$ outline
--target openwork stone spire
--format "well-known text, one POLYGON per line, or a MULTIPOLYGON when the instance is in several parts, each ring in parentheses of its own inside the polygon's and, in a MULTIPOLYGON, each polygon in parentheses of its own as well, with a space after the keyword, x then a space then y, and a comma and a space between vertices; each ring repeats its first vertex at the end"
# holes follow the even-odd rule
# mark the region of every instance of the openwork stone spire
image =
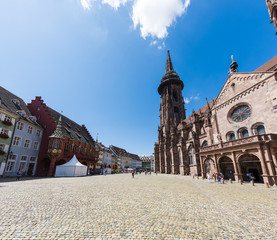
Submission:
POLYGON ((167 60, 165 73, 166 73, 170 72, 174 70, 173 67, 171 59, 169 49, 168 52, 167 60))
POLYGON ((62 127, 62 121, 61 116, 60 116, 55 130, 51 136, 48 138, 54 138, 65 139, 63 138, 62 127))

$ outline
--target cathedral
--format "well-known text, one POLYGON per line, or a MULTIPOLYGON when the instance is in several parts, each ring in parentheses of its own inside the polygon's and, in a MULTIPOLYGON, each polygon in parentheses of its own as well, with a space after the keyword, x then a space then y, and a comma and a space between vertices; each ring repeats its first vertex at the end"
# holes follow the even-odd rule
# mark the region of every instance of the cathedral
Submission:
POLYGON ((225 178, 240 181, 250 180, 250 176, 257 182, 267 183, 271 185, 277 185, 277 65, 277 56, 253 72, 238 72, 238 64, 233 60, 230 66, 229 75, 218 96, 197 111, 186 117, 182 92, 184 85, 174 68, 168 51, 165 75, 164 75, 158 88, 158 92, 161 96, 160 111, 160 125, 158 131, 158 140, 155 146, 155 170, 163 173, 201 176, 205 178, 208 174, 223 173, 225 178))
MULTIPOLYGON (((190 116, 186 116, 184 99, 182 95, 184 84, 174 69, 169 52, 168 53, 165 73, 157 90, 161 97, 160 110, 160 125, 158 129, 158 140, 154 145, 155 171, 168 174, 175 174, 199 176, 206 178, 207 174, 220 173, 224 174, 225 178, 240 181, 247 181, 252 180, 270 185, 277 185, 277 66, 277 56, 266 63, 253 72, 238 72, 238 63, 232 59, 229 75, 218 96, 210 102, 206 101, 205 105, 190 116)), ((271 21, 275 26, 277 33, 277 0, 266 0, 271 21)))

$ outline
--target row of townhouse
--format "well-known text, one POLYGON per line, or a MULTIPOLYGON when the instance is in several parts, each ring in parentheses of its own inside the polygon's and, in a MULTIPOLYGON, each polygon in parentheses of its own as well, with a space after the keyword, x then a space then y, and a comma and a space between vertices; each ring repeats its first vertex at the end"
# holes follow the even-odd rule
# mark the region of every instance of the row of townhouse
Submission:
POLYGON ((43 133, 43 128, 37 121, 36 117, 31 114, 24 101, 20 98, 0 86, 0 159, 0 176, 15 176, 18 170, 21 170, 24 175, 34 176, 38 158, 40 145, 43 133))
POLYGON ((15 176, 19 169, 24 175, 33 176, 54 176, 56 166, 67 163, 75 154, 79 161, 90 169, 96 170, 96 164, 98 160, 98 150, 96 147, 95 142, 85 125, 80 125, 68 118, 60 114, 46 105, 40 97, 36 97, 32 102, 27 105, 23 100, 2 87, 0 87, 0 176, 15 176))

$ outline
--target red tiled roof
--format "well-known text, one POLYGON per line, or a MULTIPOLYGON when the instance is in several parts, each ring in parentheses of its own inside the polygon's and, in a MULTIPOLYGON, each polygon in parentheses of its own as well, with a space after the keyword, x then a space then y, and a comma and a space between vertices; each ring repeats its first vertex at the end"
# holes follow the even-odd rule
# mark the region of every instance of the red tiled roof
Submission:
POLYGON ((277 68, 277 56, 276 56, 270 60, 254 71, 254 72, 258 72, 273 71, 275 70, 276 72, 277 68))

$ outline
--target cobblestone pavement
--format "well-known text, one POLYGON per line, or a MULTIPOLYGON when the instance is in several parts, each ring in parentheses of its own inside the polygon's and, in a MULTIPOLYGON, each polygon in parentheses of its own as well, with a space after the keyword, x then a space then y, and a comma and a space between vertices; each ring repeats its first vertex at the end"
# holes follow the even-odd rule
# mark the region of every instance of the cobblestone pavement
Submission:
POLYGON ((78 178, 54 178, 36 179, 25 181, 0 181, 0 239, 137 239, 265 239, 277 239, 277 188, 273 187, 268 189, 261 185, 251 186, 247 184, 241 185, 237 183, 227 184, 210 183, 206 180, 197 180, 187 176, 159 175, 136 175, 133 180, 130 174, 107 176, 94 176, 78 178))

